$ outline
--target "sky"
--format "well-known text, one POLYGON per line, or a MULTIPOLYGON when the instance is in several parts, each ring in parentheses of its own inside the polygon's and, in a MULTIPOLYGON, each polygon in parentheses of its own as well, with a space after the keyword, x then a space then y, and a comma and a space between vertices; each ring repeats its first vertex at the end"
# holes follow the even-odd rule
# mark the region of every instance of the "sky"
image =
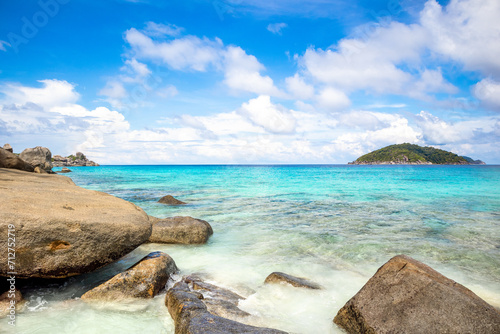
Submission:
POLYGON ((28 147, 46 146, 55 154, 65 156, 80 151, 100 164, 344 164, 364 154, 391 144, 410 143, 444 149, 492 164, 500 163, 500 0, 308 0, 165 0, 27 0, 0 2, 0 145, 9 142, 17 153, 28 147))

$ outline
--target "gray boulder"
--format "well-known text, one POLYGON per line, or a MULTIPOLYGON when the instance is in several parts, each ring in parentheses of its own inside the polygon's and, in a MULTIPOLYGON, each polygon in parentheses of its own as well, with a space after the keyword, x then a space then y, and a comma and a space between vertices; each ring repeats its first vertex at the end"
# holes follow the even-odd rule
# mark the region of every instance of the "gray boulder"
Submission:
POLYGON ((209 237, 214 233, 209 223, 203 220, 186 216, 184 217, 174 217, 162 219, 151 217, 152 225, 153 227, 149 242, 160 243, 191 244, 202 244, 207 242, 209 237))
POLYGON ((442 275, 426 265, 407 256, 399 255, 390 260, 380 268, 377 272, 355 296, 347 302, 335 317, 334 322, 345 329, 349 333, 455 333, 496 334, 500 333, 500 313, 468 289, 442 275))
POLYGON ((3 149, 12 153, 13 153, 13 149, 11 145, 7 143, 5 145, 4 143, 3 149))
POLYGON ((42 169, 47 171, 52 169, 52 163, 51 161, 52 155, 49 149, 41 146, 38 146, 34 148, 27 148, 18 156, 23 160, 30 164, 34 167, 39 167, 42 169))
POLYGON ((321 286, 316 283, 304 278, 297 277, 280 272, 273 272, 265 279, 265 283, 283 283, 288 284, 295 287, 299 287, 311 289, 321 289, 321 286))
POLYGON ((0 148, 0 168, 5 168, 16 169, 29 172, 33 172, 34 171, 34 167, 30 164, 21 159, 16 155, 2 148, 0 148))
POLYGON ((118 274, 104 283, 85 293, 81 298, 85 300, 112 301, 133 298, 152 298, 158 294, 165 286, 170 276, 179 270, 174 261, 169 255, 162 252, 152 252, 145 257, 126 271, 118 274))
POLYGON ((186 203, 179 200, 170 195, 167 195, 158 200, 158 203, 160 203, 168 205, 174 205, 172 206, 178 205, 182 205, 186 204, 186 203))
POLYGON ((181 281, 175 284, 174 287, 168 290, 165 301, 167 308, 175 323, 175 333, 196 334, 203 334, 244 333, 248 334, 252 333, 259 334, 282 334, 287 333, 282 331, 274 329, 250 326, 239 322, 215 315, 209 312, 206 305, 199 299, 204 297, 202 294, 191 291, 187 283, 181 281))
MULTIPOLYGON (((44 278, 61 278, 89 272, 115 261, 149 239, 151 232, 151 224, 146 213, 134 204, 107 194, 78 187, 68 177, 57 175, 26 173, 12 169, 0 169, 0 201, 2 209, 0 211, 0 233, 7 235, 8 226, 14 226, 16 238, 16 277, 21 278, 39 277, 44 278)), ((9 270, 7 261, 0 261, 0 276, 6 276, 9 270)), ((7 242, 0 242, 0 254, 7 254, 7 242)))

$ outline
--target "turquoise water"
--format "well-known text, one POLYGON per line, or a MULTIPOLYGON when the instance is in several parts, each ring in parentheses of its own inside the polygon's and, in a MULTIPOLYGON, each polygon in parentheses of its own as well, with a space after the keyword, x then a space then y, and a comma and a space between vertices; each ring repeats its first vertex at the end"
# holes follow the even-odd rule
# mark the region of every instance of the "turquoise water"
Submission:
POLYGON ((500 166, 337 166, 122 166, 76 167, 69 175, 78 186, 105 192, 135 203, 149 214, 160 218, 187 215, 206 220, 213 226, 214 234, 207 245, 193 246, 146 244, 115 264, 102 269, 98 273, 70 279, 62 287, 34 290, 28 294, 28 308, 19 318, 18 332, 45 333, 45 329, 76 333, 93 333, 104 327, 108 333, 121 333, 120 326, 125 326, 127 333, 143 333, 145 329, 161 333, 173 333, 173 324, 163 304, 164 294, 140 306, 98 309, 91 308, 78 299, 87 284, 110 277, 150 251, 163 250, 172 256, 183 274, 203 272, 209 275, 214 283, 230 288, 248 297, 239 307, 253 315, 248 323, 270 326, 295 333, 341 333, 331 322, 342 305, 359 290, 381 265, 395 255, 404 254, 414 257, 469 288, 493 305, 500 307, 500 166), (263 286, 264 278, 275 270, 312 279, 325 287, 323 291, 304 291, 283 286, 263 286), (189 204, 184 206, 170 207, 155 202, 168 193, 189 204))

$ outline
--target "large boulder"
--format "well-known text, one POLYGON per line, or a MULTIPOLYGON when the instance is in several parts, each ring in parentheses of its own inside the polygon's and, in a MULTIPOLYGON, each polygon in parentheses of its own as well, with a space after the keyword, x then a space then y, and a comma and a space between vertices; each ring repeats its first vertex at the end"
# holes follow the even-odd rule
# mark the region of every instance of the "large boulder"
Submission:
POLYGON ((295 287, 299 287, 311 289, 321 289, 321 286, 316 283, 309 280, 305 278, 296 277, 285 273, 279 272, 273 272, 264 280, 266 284, 272 283, 287 284, 295 287))
POLYGON ((179 200, 170 195, 166 195, 158 200, 158 203, 175 206, 178 205, 182 205, 186 204, 186 203, 179 200))
POLYGON ((248 325, 232 320, 215 315, 209 312, 206 305, 199 299, 204 297, 202 294, 191 291, 187 283, 181 281, 168 290, 165 301, 167 308, 175 323, 175 333, 192 334, 218 334, 229 333, 282 334, 286 332, 274 329, 257 327, 248 325))
POLYGON ((190 244, 201 244, 206 243, 208 239, 213 233, 211 225, 207 221, 186 216, 182 217, 174 217, 162 219, 151 217, 153 227, 149 242, 158 243, 190 244))
POLYGON ((377 272, 355 296, 347 302, 335 317, 334 322, 345 329, 349 333, 459 333, 491 334, 500 333, 500 313, 465 287, 442 275, 426 265, 407 256, 400 255, 393 258, 381 267, 377 272))
MULTIPOLYGON (((89 272, 114 261, 148 240, 151 233, 151 224, 146 213, 134 204, 107 194, 78 187, 69 178, 59 175, 26 173, 11 169, 0 169, 0 235, 7 236, 9 229, 16 235, 16 256, 15 269, 19 278, 39 277, 48 278, 61 278, 89 272)), ((11 272, 6 261, 0 261, 0 276, 11 272)), ((0 254, 7 254, 7 242, 0 242, 0 254)))
POLYGON ((152 298, 158 294, 158 292, 165 288, 166 283, 171 275, 178 271, 178 269, 174 261, 169 255, 162 252, 152 252, 130 268, 123 272, 116 275, 112 278, 104 283, 85 293, 81 298, 84 300, 113 301, 132 298, 152 298))
POLYGON ((34 171, 34 167, 30 164, 21 159, 16 155, 2 148, 0 148, 0 168, 5 168, 16 169, 29 172, 33 172, 34 171))
POLYGON ((4 143, 3 149, 12 153, 13 153, 13 149, 11 145, 7 143, 5 145, 4 143))
POLYGON ((49 149, 45 147, 38 146, 34 148, 27 148, 18 156, 23 160, 30 164, 34 167, 39 167, 47 171, 52 169, 52 163, 51 161, 52 155, 49 149))

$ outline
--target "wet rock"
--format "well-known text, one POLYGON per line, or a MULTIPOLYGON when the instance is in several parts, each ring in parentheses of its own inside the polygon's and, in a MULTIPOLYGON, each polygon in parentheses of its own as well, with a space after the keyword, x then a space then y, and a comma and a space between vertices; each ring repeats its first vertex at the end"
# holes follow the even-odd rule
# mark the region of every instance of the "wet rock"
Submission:
POLYGON ((273 272, 265 279, 265 283, 283 283, 291 285, 295 287, 299 287, 311 289, 321 289, 321 286, 316 283, 304 278, 297 277, 280 272, 273 272))
POLYGON ((48 171, 52 169, 52 165, 51 161, 52 155, 49 149, 45 147, 38 146, 34 148, 28 148, 23 151, 18 157, 30 164, 34 167, 39 167, 44 170, 48 171))
POLYGON ((177 205, 181 205, 188 204, 177 199, 170 195, 167 195, 158 200, 158 203, 160 203, 168 205, 173 205, 173 206, 177 205))
POLYGON ((85 300, 112 301, 133 298, 153 298, 160 291, 165 288, 166 283, 171 275, 178 271, 178 269, 174 261, 169 255, 162 252, 152 252, 130 268, 123 272, 116 275, 112 278, 104 283, 85 293, 81 298, 85 300))
POLYGON ((474 333, 500 333, 500 313, 465 287, 447 278, 426 265, 407 256, 400 255, 393 258, 381 267, 377 272, 366 284, 336 315, 334 322, 345 329, 349 333, 474 333))
POLYGON ((0 148, 0 168, 3 168, 16 169, 28 172, 32 172, 34 171, 34 167, 30 164, 21 159, 16 155, 2 148, 0 148))
POLYGON ((5 145, 4 143, 3 149, 11 153, 13 153, 13 149, 11 145, 7 143, 5 145))
POLYGON ((153 228, 152 233, 149 239, 150 242, 161 243, 190 244, 202 244, 207 242, 209 237, 214 233, 209 223, 203 220, 185 216, 187 217, 176 217, 161 219, 151 217, 153 228))
POLYGON ((23 310, 26 302, 23 297, 21 292, 17 289, 7 291, 0 295, 0 318, 7 317, 14 311, 16 313, 23 310))
POLYGON ((184 282, 179 282, 167 292, 165 303, 175 323, 175 333, 196 334, 216 334, 231 333, 280 334, 287 333, 282 331, 268 328, 256 327, 248 325, 215 315, 209 312, 206 305, 199 299, 200 295, 190 291, 188 284, 184 282))
MULTIPOLYGON (((78 187, 67 176, 27 173, 12 169, 0 169, 0 201, 1 205, 0 216, 0 233, 5 236, 9 225, 14 226, 16 237, 16 277, 23 278, 37 277, 44 278, 61 278, 89 272, 118 259, 149 239, 151 232, 151 224, 146 213, 134 204, 107 194, 78 187)), ((10 271, 6 261, 0 261, 0 276, 10 271)), ((7 242, 0 242, 0 254, 7 254, 7 242)))
POLYGON ((72 172, 71 170, 65 167, 64 167, 57 173, 67 173, 72 172))

